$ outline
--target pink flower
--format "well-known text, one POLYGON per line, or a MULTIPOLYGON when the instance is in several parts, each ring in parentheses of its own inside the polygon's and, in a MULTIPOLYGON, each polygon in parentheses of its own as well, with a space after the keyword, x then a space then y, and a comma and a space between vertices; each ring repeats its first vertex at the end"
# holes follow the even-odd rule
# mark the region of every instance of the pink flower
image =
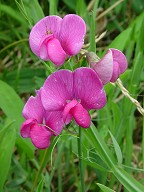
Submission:
POLYGON ((67 125, 74 117, 75 122, 79 125, 84 128, 88 128, 89 127, 91 122, 90 117, 88 111, 92 109, 99 109, 105 106, 106 102, 106 97, 104 89, 103 91, 103 86, 96 73, 92 69, 83 67, 84 68, 79 68, 72 72, 68 70, 60 70, 50 75, 46 80, 43 87, 41 89, 41 97, 42 103, 46 111, 54 112, 55 111, 61 111, 63 118, 64 121, 67 125))
POLYGON ((120 51, 116 49, 109 49, 101 60, 97 60, 96 55, 94 57, 94 53, 92 53, 88 54, 88 60, 90 65, 95 71, 98 75, 101 80, 102 80, 103 84, 107 84, 109 82, 115 82, 119 77, 122 73, 124 73, 127 68, 127 60, 124 54, 120 51))
POLYGON ((20 130, 22 137, 26 138, 30 138, 33 144, 38 148, 43 149, 49 147, 50 143, 50 139, 52 135, 56 135, 60 134, 61 131, 64 123, 63 122, 61 112, 57 111, 53 112, 47 112, 43 107, 41 102, 40 93, 38 90, 35 97, 31 96, 25 105, 23 111, 23 115, 26 120, 22 125, 20 130))
POLYGON ((48 60, 52 61, 52 62, 58 66, 62 65, 67 57, 74 55, 76 55, 80 50, 81 49, 84 42, 84 36, 86 32, 86 27, 85 23, 82 18, 77 15, 73 14, 68 14, 70 15, 66 15, 63 19, 58 16, 48 16, 39 21, 32 29, 30 33, 29 41, 31 50, 39 57, 43 60, 47 61, 48 60))

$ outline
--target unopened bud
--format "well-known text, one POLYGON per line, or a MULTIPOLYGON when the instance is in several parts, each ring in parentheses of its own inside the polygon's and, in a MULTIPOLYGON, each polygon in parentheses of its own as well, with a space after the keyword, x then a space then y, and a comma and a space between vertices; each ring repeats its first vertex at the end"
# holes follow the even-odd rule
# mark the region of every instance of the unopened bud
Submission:
POLYGON ((93 68, 95 65, 100 59, 96 54, 97 53, 92 52, 88 52, 86 55, 86 59, 90 66, 91 67, 93 68))

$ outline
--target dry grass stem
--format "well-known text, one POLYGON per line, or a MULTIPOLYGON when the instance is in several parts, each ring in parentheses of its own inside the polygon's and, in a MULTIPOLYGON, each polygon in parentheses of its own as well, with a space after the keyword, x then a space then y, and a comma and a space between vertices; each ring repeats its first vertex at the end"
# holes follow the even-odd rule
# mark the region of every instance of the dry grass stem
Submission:
POLYGON ((121 90, 124 95, 129 99, 130 99, 130 100, 137 108, 140 113, 144 116, 144 109, 143 109, 138 101, 132 97, 131 97, 129 92, 123 85, 121 80, 119 78, 116 82, 116 83, 121 90))
POLYGON ((97 17, 96 20, 97 22, 99 20, 113 9, 125 0, 120 0, 118 1, 111 6, 97 17))
MULTIPOLYGON (((97 43, 98 42, 106 35, 107 31, 104 31, 101 35, 97 36, 95 36, 95 42, 97 43)), ((90 43, 86 43, 88 44, 84 44, 83 47, 84 48, 88 48, 90 45, 90 43)))

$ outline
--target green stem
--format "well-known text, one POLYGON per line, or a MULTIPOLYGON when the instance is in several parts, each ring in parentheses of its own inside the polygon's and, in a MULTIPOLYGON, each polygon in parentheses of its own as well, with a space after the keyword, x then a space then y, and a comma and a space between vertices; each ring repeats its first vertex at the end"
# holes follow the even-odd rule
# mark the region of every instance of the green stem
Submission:
POLYGON ((82 157, 82 130, 81 129, 83 128, 79 127, 79 134, 78 143, 78 147, 79 161, 80 174, 81 184, 81 191, 84 192, 85 192, 85 188, 84 175, 84 167, 82 157))
POLYGON ((49 14, 52 15, 56 15, 57 13, 57 0, 49 0, 49 14))
POLYGON ((48 147, 44 152, 43 157, 40 164, 40 167, 37 172, 33 183, 32 185, 31 192, 34 192, 36 186, 39 178, 40 174, 42 171, 44 167, 43 166, 45 160, 47 156, 48 151, 49 153, 48 147))
MULTIPOLYGON (((144 115, 143 118, 143 126, 142 130, 143 128, 142 133, 142 157, 143 167, 144 169, 144 115)), ((144 106, 144 98, 143 100, 143 108, 144 106)))
POLYGON ((96 45, 95 41, 96 29, 96 13, 99 1, 100 0, 96 0, 94 4, 94 7, 92 12, 90 13, 92 14, 90 20, 90 51, 96 52, 96 45))

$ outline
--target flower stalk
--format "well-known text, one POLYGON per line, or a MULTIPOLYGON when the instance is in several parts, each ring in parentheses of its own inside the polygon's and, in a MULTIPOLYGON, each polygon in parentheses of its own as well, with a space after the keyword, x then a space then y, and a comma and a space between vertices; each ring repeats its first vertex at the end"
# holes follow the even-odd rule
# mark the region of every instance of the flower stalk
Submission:
POLYGON ((83 128, 79 127, 79 131, 78 144, 78 148, 79 162, 80 175, 81 185, 81 191, 84 192, 85 192, 85 188, 84 173, 84 168, 82 156, 82 129, 83 128))

